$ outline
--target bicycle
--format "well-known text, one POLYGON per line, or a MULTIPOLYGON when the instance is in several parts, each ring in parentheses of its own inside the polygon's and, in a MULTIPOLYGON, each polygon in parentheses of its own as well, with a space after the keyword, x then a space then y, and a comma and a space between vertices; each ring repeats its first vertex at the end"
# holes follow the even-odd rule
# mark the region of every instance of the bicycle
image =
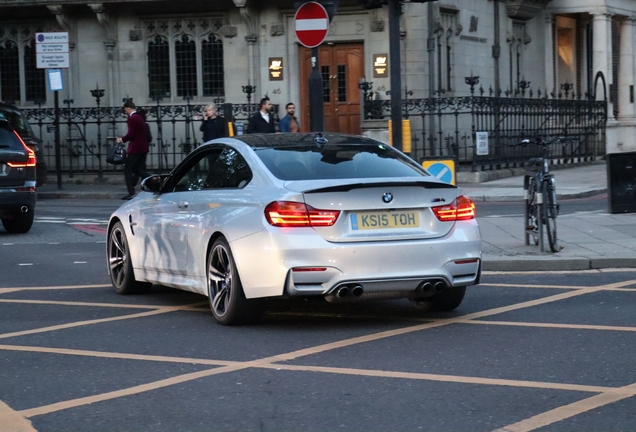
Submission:
POLYGON ((531 236, 535 245, 540 245, 540 249, 544 252, 543 228, 546 227, 546 232, 551 252, 558 252, 563 248, 558 245, 556 219, 559 213, 554 175, 549 170, 550 161, 549 154, 549 145, 556 143, 566 143, 572 141, 573 138, 557 137, 549 141, 538 139, 524 139, 519 145, 536 144, 542 147, 542 157, 530 159, 530 163, 534 162, 537 166, 536 174, 524 176, 524 193, 525 209, 524 213, 525 227, 525 244, 529 246, 531 236))

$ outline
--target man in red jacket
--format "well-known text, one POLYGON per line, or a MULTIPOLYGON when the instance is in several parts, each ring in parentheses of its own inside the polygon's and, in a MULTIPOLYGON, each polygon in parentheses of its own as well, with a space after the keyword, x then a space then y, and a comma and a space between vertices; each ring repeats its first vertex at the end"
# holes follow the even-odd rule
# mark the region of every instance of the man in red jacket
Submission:
POLYGON ((147 131, 147 126, 144 117, 137 112, 135 104, 131 101, 127 101, 124 105, 124 111, 128 117, 127 122, 128 130, 127 134, 123 137, 116 139, 116 143, 129 142, 124 170, 125 179, 128 191, 128 195, 121 198, 125 200, 129 200, 133 198, 135 194, 135 188, 138 178, 145 179, 148 175, 146 168, 146 160, 149 149, 149 145, 147 131))

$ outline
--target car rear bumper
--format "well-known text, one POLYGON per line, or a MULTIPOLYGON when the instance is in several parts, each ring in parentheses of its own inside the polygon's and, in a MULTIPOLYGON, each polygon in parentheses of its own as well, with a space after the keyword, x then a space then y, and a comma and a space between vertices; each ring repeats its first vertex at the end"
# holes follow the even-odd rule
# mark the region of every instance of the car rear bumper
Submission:
POLYGON ((11 215, 21 212, 22 206, 28 206, 29 211, 33 211, 36 204, 37 195, 35 191, 31 192, 24 191, 6 190, 0 189, 0 216, 11 215))
POLYGON ((362 285, 365 293, 376 293, 402 291, 407 292, 415 290, 422 282, 440 280, 447 286, 466 286, 478 283, 481 258, 481 240, 478 225, 474 221, 458 223, 446 236, 437 239, 385 242, 330 243, 308 229, 304 235, 301 228, 291 236, 289 232, 280 235, 269 229, 236 241, 231 244, 245 293, 248 298, 285 295, 328 295, 343 285, 362 285))

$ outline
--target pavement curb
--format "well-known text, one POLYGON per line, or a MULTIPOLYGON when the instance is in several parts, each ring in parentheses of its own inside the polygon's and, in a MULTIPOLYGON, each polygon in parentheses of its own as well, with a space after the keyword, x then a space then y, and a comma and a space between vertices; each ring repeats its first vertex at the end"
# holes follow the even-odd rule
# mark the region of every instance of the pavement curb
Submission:
POLYGON ((528 259, 517 257, 506 259, 501 259, 484 257, 482 264, 482 271, 559 271, 594 270, 620 268, 632 269, 636 269, 636 259, 624 258, 582 258, 528 259))

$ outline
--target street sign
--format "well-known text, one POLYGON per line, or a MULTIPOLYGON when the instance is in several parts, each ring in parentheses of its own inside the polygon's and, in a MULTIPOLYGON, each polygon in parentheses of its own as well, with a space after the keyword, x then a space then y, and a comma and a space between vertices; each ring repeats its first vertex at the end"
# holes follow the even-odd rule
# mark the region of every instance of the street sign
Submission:
POLYGON ((68 32, 54 32, 50 33, 36 33, 36 67, 39 69, 64 68, 69 68, 69 43, 68 32))
POLYGON ((43 43, 69 43, 68 32, 53 32, 45 33, 38 32, 36 35, 36 44, 43 43))
POLYGON ((61 68, 69 68, 69 57, 68 53, 57 53, 53 54, 36 54, 37 67, 38 69, 61 68))
POLYGON ((488 136, 488 132, 476 132, 476 154, 479 156, 484 156, 489 154, 488 136))
POLYGON ((69 47, 68 43, 36 43, 36 53, 69 53, 69 47))
POLYGON ((422 166, 433 176, 442 181, 449 184, 455 185, 455 161, 451 159, 446 160, 426 160, 422 162, 422 166))
POLYGON ((304 46, 308 48, 314 48, 320 45, 324 40, 328 32, 329 26, 329 17, 325 8, 320 4, 313 1, 305 3, 299 7, 295 15, 295 31, 298 41, 304 46))

